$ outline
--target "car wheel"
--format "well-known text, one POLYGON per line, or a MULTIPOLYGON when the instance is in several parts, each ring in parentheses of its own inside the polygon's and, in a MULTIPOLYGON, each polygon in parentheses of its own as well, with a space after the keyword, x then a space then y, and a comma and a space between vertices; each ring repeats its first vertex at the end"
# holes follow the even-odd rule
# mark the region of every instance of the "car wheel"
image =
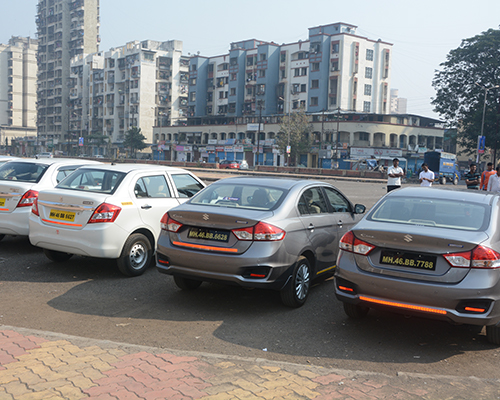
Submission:
POLYGON ((344 311, 347 316, 353 319, 360 319, 366 316, 369 311, 369 308, 360 305, 343 302, 344 311))
POLYGON ((201 280, 197 280, 185 278, 177 276, 174 276, 174 280, 176 284, 180 289, 185 290, 194 290, 198 288, 202 283, 202 281, 201 280))
POLYGON ((4 239, 5 237, 5 235, 4 234, 0 234, 0 241, 4 239))
POLYGON ((458 185, 459 181, 458 177, 455 177, 453 181, 453 183, 454 185, 458 185))
POLYGON ((486 334, 487 340, 491 343, 496 345, 500 345, 500 326, 496 325, 491 325, 493 326, 486 326, 486 334))
POLYGON ((285 288, 281 290, 281 298, 283 303, 287 306, 294 308, 300 307, 304 304, 309 293, 311 278, 311 270, 309 262, 306 257, 301 256, 298 260, 294 268, 291 276, 285 288))
POLYGON ((64 262, 70 259, 73 255, 68 253, 51 250, 47 249, 43 249, 45 256, 50 260, 54 262, 64 262))
POLYGON ((447 184, 446 183, 446 177, 441 177, 440 179, 440 183, 443 185, 447 184))
POLYGON ((152 250, 151 245, 147 237, 139 233, 131 235, 126 241, 121 254, 117 261, 120 272, 127 276, 138 276, 144 273, 151 261, 152 255, 152 250))

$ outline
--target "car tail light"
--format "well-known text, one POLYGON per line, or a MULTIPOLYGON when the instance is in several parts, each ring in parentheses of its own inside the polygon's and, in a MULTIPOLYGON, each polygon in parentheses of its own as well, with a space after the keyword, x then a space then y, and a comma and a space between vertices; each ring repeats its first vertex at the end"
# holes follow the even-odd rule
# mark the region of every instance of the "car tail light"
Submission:
POLYGON ((34 215, 39 216, 38 205, 38 198, 37 198, 33 201, 33 205, 31 211, 34 215))
POLYGON ((340 249, 362 255, 367 255, 376 247, 368 243, 357 238, 352 231, 350 231, 344 234, 339 243, 340 249))
POLYGON ((161 224, 161 229, 164 230, 172 232, 176 232, 181 228, 183 224, 180 223, 171 218, 168 214, 169 213, 165 213, 162 218, 160 222, 161 224))
POLYGON ((38 196, 38 191, 30 190, 28 190, 28 191, 24 193, 17 206, 18 207, 31 207, 38 196))
POLYGON ((121 207, 105 203, 102 203, 94 212, 87 223, 99 223, 114 222, 121 211, 121 207))
POLYGON ((240 240, 247 241, 281 241, 285 236, 286 232, 283 230, 270 224, 259 222, 255 226, 232 230, 233 234, 240 240))
POLYGON ((478 268, 491 269, 500 268, 500 254, 492 249, 479 245, 471 251, 447 254, 443 255, 444 257, 452 267, 465 268, 478 268))

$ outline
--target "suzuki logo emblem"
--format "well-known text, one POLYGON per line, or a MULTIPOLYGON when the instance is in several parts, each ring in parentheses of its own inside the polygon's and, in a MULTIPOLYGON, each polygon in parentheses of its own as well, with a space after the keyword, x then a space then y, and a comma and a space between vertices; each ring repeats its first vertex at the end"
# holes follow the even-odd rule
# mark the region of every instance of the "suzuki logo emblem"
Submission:
POLYGON ((205 221, 209 220, 209 215, 207 214, 203 214, 203 218, 205 221))
POLYGON ((407 243, 412 242, 413 239, 411 235, 407 234, 408 235, 405 235, 403 239, 405 240, 403 241, 409 242, 407 243))

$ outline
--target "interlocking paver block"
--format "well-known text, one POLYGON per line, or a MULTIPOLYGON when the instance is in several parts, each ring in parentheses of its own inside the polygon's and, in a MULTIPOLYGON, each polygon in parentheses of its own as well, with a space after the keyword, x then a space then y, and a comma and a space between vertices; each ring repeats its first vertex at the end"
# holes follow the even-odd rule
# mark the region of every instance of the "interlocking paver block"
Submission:
POLYGON ((327 385, 333 382, 338 382, 342 381, 346 379, 346 377, 341 375, 335 374, 332 374, 334 373, 322 376, 312 379, 315 382, 317 382, 324 385, 327 385))
POLYGON ((16 398, 27 393, 31 393, 33 391, 28 388, 26 384, 17 380, 7 383, 2 385, 5 390, 8 394, 10 394, 16 398))
POLYGON ((294 382, 292 382, 286 387, 292 390, 299 395, 307 398, 310 399, 314 398, 320 395, 320 393, 303 386, 294 382))
POLYGON ((296 396, 294 392, 289 389, 283 388, 278 388, 280 389, 275 389, 266 391, 259 394, 259 396, 263 397, 265 399, 279 399, 284 398, 288 396, 292 396, 294 395, 296 396))
POLYGON ((267 389, 261 386, 260 386, 253 381, 246 379, 245 379, 240 378, 233 381, 233 384, 253 393, 257 393, 261 392, 267 389))

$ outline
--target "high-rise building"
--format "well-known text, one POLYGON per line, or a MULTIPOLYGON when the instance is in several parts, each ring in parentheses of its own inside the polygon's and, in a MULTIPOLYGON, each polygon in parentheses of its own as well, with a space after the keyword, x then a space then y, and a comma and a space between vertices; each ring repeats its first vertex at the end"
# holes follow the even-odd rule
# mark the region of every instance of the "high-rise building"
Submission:
POLYGON ((125 45, 99 53, 77 56, 72 59, 70 80, 68 80, 69 94, 69 130, 68 152, 75 153, 75 146, 86 146, 81 150, 93 155, 107 147, 105 155, 116 156, 122 145, 126 132, 132 127, 138 127, 146 138, 146 143, 153 143, 153 126, 167 126, 180 124, 186 120, 188 95, 188 78, 189 58, 182 56, 182 42, 175 40, 163 42, 147 40, 130 42, 125 45))
POLYGON ((37 40, 23 37, 12 37, 7 44, 0 44, 0 149, 21 155, 27 151, 25 147, 28 139, 36 136, 36 83, 37 65, 36 60, 37 40), (14 144, 19 145, 18 149, 13 149, 14 144), (17 143, 21 138, 24 143, 17 143))
POLYGON ((70 62, 73 57, 97 52, 99 40, 99 0, 39 0, 36 19, 39 43, 38 52, 38 144, 43 148, 51 149, 53 148, 62 149, 71 138, 68 134, 69 122, 69 110, 67 102, 69 94, 70 62))
POLYGON ((377 40, 373 40, 357 35, 356 26, 342 23, 309 28, 309 40, 279 45, 273 42, 263 42, 255 39, 232 43, 228 54, 214 57, 193 56, 190 61, 190 76, 189 97, 190 117, 215 117, 238 116, 261 113, 265 115, 280 114, 303 108, 308 112, 319 112, 339 109, 345 112, 389 113, 390 64, 392 44, 377 40))
POLYGON ((390 107, 391 114, 406 114, 407 112, 407 99, 405 98, 400 98, 398 89, 391 89, 390 95, 391 97, 390 107))

